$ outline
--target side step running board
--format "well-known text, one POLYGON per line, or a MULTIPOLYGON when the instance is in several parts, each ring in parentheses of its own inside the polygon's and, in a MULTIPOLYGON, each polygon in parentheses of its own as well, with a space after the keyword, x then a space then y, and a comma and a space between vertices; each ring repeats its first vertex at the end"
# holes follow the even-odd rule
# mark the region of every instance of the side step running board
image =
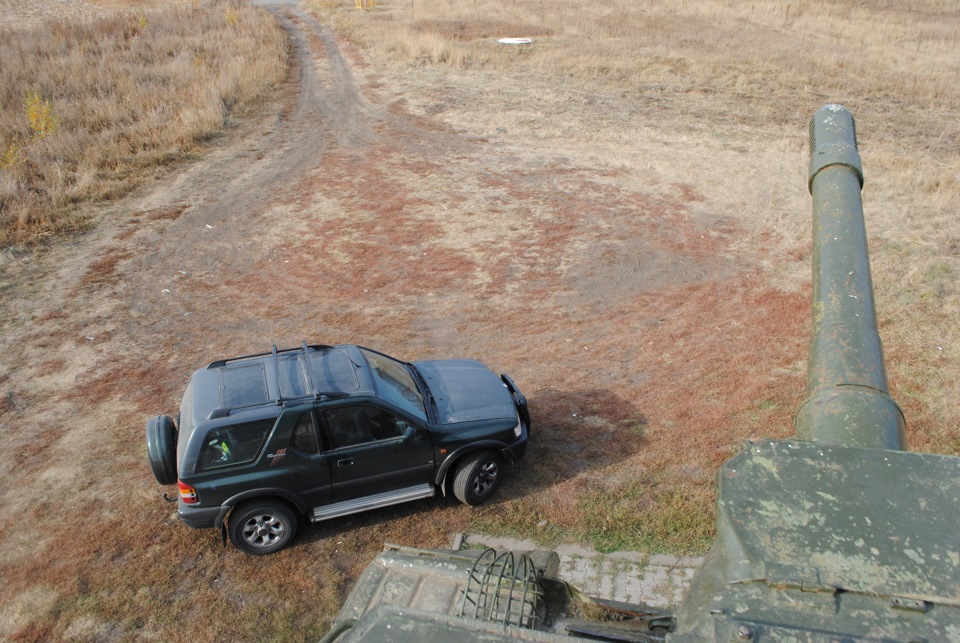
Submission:
POLYGON ((315 522, 397 504, 434 496, 436 492, 434 485, 428 483, 393 491, 340 502, 315 508, 311 515, 311 521, 315 522))

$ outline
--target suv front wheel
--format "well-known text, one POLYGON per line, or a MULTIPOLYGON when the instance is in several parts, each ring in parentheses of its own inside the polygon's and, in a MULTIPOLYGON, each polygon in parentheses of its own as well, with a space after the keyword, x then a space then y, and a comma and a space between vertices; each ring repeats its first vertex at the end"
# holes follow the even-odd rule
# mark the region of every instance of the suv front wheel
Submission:
POLYGON ((239 505, 231 514, 228 523, 228 533, 231 541, 235 547, 248 554, 255 555, 263 555, 275 552, 286 546, 295 534, 297 527, 297 516, 287 505, 271 501, 253 501, 239 505))
POLYGON ((458 465, 453 486, 454 495, 463 503, 471 505, 479 505, 489 499, 500 484, 500 471, 502 467, 502 459, 499 454, 494 451, 481 451, 466 455, 458 465))

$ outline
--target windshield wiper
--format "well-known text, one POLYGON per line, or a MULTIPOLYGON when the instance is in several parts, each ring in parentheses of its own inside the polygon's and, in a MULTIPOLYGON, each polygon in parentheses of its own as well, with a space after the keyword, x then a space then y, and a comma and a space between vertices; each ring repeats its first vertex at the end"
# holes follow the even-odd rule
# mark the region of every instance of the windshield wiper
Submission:
POLYGON ((432 393, 422 375, 416 367, 411 364, 407 364, 407 366, 414 376, 414 380, 423 397, 429 401, 429 407, 437 411, 437 405, 432 393))

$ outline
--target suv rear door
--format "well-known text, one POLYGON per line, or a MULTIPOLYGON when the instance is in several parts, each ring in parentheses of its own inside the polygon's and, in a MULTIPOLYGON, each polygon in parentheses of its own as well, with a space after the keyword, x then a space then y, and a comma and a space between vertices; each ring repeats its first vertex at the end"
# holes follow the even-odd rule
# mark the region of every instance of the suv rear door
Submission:
POLYGON ((434 466, 433 448, 429 438, 429 433, 421 423, 384 406, 368 403, 354 403, 334 406, 320 411, 327 449, 326 457, 331 483, 331 502, 337 502, 397 490, 431 482, 434 466), (416 430, 409 439, 404 439, 405 427, 412 427, 416 430))
POLYGON ((276 440, 271 443, 271 451, 265 454, 262 465, 268 469, 276 469, 274 479, 281 482, 280 486, 298 495, 311 508, 329 503, 331 481, 323 446, 319 439, 318 429, 314 412, 308 408, 298 415, 292 414, 291 420, 296 421, 288 444, 279 444, 276 440))

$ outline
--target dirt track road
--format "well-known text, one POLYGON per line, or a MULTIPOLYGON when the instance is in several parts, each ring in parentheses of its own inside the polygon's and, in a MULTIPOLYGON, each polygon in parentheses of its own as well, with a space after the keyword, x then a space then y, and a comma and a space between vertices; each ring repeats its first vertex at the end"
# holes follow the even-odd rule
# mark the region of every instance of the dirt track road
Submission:
MULTIPOLYGON (((789 384, 771 393, 772 371, 786 372, 803 350, 797 330, 805 315, 805 298, 768 289, 752 258, 732 256, 736 224, 697 205, 703 199, 683 177, 670 182, 565 146, 567 141, 519 123, 507 129, 454 128, 428 113, 455 110, 471 99, 456 85, 439 85, 413 109, 396 79, 383 80, 312 17, 293 6, 270 6, 291 34, 296 57, 290 81, 252 131, 232 131, 203 159, 149 189, 105 209, 94 232, 36 258, 8 259, 2 267, 3 331, 0 365, 0 481, 4 514, 16 517, 1 537, 0 635, 100 638, 135 636, 169 638, 175 627, 198 638, 260 638, 244 628, 254 623, 291 635, 315 636, 329 620, 358 572, 385 540, 435 548, 478 520, 488 526, 519 512, 573 534, 583 513, 568 500, 592 484, 614 491, 628 470, 649 472, 649 481, 685 479, 707 499, 712 468, 739 438, 757 428, 732 422, 759 400, 797 393, 789 384), (216 533, 191 532, 177 522, 150 473, 144 453, 143 422, 150 413, 174 413, 189 372, 214 359, 304 341, 363 343, 409 359, 471 355, 514 377, 530 398, 536 426, 527 464, 512 471, 497 500, 476 511, 439 499, 304 528, 292 548, 257 562, 221 547, 216 533), (670 471, 671 453, 690 454, 682 471, 670 471), (760 371, 754 362, 758 350, 768 359, 760 371)), ((756 412, 761 426, 791 411, 779 401, 756 412)))

